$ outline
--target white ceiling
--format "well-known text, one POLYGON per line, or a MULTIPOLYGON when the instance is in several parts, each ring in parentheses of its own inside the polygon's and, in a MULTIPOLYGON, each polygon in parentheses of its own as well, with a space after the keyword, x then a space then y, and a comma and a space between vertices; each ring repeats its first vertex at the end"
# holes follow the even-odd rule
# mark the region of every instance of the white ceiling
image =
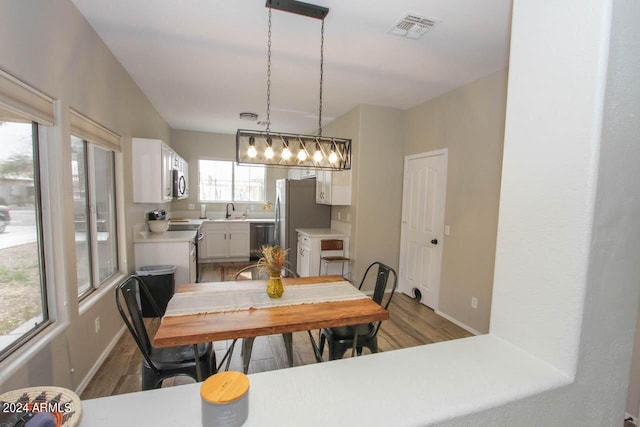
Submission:
MULTIPOLYGON (((72 0, 91 25, 171 127, 177 129, 233 133, 239 128, 264 129, 255 123, 238 120, 238 113, 245 111, 259 113, 259 120, 266 120, 267 9, 263 0, 72 0)), ((370 104, 406 109, 505 67, 508 61, 511 8, 511 0, 312 0, 308 2, 331 9, 325 20, 323 107, 322 117, 324 125, 360 104, 370 104), (391 35, 388 31, 409 12, 441 21, 418 41, 391 35)), ((273 9, 272 29, 271 131, 314 133, 318 124, 320 41, 320 20, 273 9)))

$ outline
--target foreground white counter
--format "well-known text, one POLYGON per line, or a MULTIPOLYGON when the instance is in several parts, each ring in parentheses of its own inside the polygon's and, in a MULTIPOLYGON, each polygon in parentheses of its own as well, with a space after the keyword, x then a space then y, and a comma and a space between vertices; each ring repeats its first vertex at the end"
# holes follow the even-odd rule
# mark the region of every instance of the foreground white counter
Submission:
MULTIPOLYGON (((250 375, 249 416, 245 427, 319 426, 421 426, 452 419, 569 384, 571 379, 558 370, 494 336, 480 336, 365 356, 250 375)), ((80 427, 133 426, 201 426, 199 383, 155 390, 84 401, 80 427)))

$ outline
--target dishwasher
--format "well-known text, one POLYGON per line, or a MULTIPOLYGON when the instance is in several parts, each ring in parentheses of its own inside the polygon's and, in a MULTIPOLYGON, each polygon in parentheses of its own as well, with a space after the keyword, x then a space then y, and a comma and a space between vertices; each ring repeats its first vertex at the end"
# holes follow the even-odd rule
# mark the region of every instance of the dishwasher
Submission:
POLYGON ((273 245, 275 242, 275 223, 250 222, 250 258, 253 262, 260 258, 260 250, 263 245, 273 245))

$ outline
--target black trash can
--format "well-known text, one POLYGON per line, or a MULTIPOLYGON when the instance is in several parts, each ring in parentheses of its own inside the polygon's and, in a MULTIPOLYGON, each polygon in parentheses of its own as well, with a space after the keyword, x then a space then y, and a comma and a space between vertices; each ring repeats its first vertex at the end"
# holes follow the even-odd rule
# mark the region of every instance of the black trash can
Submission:
MULTIPOLYGON (((168 303, 175 292, 175 281, 174 276, 176 269, 176 265, 153 265, 149 266, 144 266, 139 268, 135 273, 143 280, 160 311, 160 316, 164 315, 168 303)), ((144 292, 140 292, 140 301, 143 317, 157 317, 144 292)))

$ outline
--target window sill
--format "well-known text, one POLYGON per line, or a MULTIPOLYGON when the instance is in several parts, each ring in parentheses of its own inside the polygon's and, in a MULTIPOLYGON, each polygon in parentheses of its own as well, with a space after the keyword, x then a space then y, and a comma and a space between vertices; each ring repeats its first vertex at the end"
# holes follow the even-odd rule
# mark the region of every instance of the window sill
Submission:
POLYGON ((112 293, 115 286, 122 281, 128 276, 122 273, 118 273, 111 278, 97 289, 89 294, 79 302, 79 313, 81 317, 85 313, 99 301, 103 298, 105 294, 112 293))

